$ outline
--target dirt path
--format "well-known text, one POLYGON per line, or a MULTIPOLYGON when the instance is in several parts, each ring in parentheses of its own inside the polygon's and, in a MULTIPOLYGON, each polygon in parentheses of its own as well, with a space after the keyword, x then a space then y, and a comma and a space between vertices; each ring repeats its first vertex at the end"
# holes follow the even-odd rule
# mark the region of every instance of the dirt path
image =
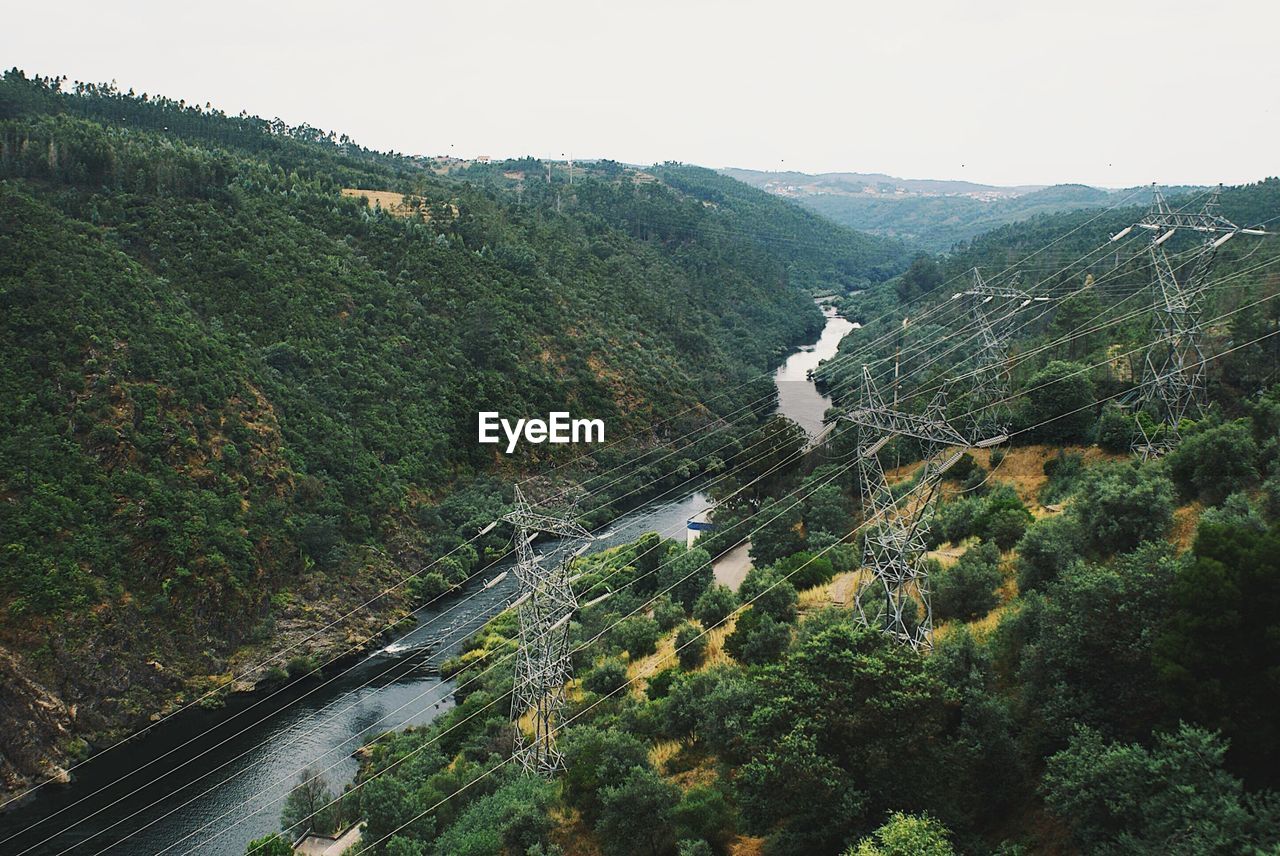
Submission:
POLYGON ((726 585, 736 592, 752 565, 749 556, 750 542, 747 541, 727 553, 713 563, 713 569, 716 582, 726 585))

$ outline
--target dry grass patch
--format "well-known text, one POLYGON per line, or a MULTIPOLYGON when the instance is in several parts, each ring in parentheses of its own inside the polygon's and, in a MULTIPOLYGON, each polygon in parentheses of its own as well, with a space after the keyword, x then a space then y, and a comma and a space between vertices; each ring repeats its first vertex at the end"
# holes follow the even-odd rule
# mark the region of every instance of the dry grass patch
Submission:
POLYGON ((840 606, 852 606, 859 588, 870 578, 866 569, 861 568, 857 570, 837 574, 826 586, 829 605, 840 606))
POLYGON ((660 636, 655 653, 630 661, 627 668, 627 677, 630 682, 630 692, 637 697, 643 697, 647 688, 649 678, 666 668, 678 662, 674 642, 675 631, 660 636))
POLYGON ((1003 483, 1013 487, 1021 499, 1033 510, 1040 508, 1038 493, 1049 480, 1044 471, 1044 463, 1057 456, 1060 449, 1067 453, 1081 454, 1086 468, 1103 461, 1126 460, 1128 454, 1107 452, 1096 446, 1078 446, 1030 445, 1006 448, 1003 460, 993 469, 991 465, 991 449, 981 449, 969 450, 975 460, 991 473, 991 481, 1003 483))
POLYGON ((1180 507, 1175 510, 1172 528, 1169 534, 1169 540, 1175 544, 1180 553, 1189 550, 1193 544, 1200 517, 1204 510, 1203 503, 1196 501, 1180 507))
POLYGON ((650 749, 648 755, 649 760, 655 769, 662 770, 667 762, 680 753, 683 743, 677 739, 657 741, 650 749))
POLYGON ((600 856, 602 850, 592 831, 582 819, 580 813, 574 809, 552 809, 553 826, 550 833, 551 839, 561 850, 565 856, 600 856))
POLYGON ((766 839, 762 837, 755 837, 740 835, 728 841, 727 850, 728 856, 762 856, 766 839))
POLYGON ((404 195, 399 192, 354 188, 342 188, 341 193, 344 197, 357 198, 363 197, 367 199, 370 209, 376 205, 386 212, 393 214, 407 215, 408 209, 404 202, 404 195))
MULTIPOLYGON (((405 218, 415 218, 425 222, 432 221, 430 208, 432 203, 420 197, 408 197, 404 194, 392 191, 355 188, 344 188, 340 191, 342 196, 352 198, 366 198, 371 209, 376 206, 386 213, 395 216, 405 218)), ((448 208, 453 218, 457 218, 459 213, 456 204, 449 203, 448 208)))
POLYGON ((708 642, 703 662, 699 669, 705 669, 731 662, 732 658, 724 651, 724 641, 733 630, 736 624, 736 617, 732 617, 723 624, 709 631, 706 636, 708 642))

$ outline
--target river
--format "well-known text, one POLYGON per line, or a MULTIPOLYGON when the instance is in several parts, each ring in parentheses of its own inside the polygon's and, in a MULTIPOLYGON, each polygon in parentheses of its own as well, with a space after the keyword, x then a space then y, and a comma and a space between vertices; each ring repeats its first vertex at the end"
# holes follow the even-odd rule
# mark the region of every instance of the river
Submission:
MULTIPOLYGON (((251 839, 276 831, 281 804, 303 767, 321 770, 335 789, 352 778, 358 765, 351 753, 381 732, 429 722, 452 707, 453 681, 440 678, 438 665, 458 651, 461 642, 515 597, 516 581, 507 564, 490 569, 461 591, 417 612, 417 627, 353 664, 336 679, 301 681, 263 702, 260 696, 233 697, 221 711, 192 710, 153 727, 145 737, 104 753, 78 768, 71 785, 43 787, 36 798, 0 817, 0 841, 21 830, 21 834, 0 846, 6 856, 189 853, 240 856, 251 839)), ((780 412, 795 420, 814 437, 830 404, 806 376, 821 360, 835 354, 839 340, 854 326, 826 306, 827 322, 818 342, 794 352, 776 373, 780 412)), ((622 516, 593 542, 593 551, 625 543, 651 531, 682 540, 687 519, 706 505, 706 496, 693 489, 675 498, 650 502, 622 516)))
POLYGON ((826 304, 822 307, 827 320, 816 344, 802 347, 792 354, 776 371, 774 379, 778 392, 778 411, 798 423, 812 439, 824 428, 823 418, 832 401, 829 397, 821 393, 809 378, 809 373, 818 367, 820 362, 835 355, 839 342, 857 325, 838 315, 833 306, 826 304))

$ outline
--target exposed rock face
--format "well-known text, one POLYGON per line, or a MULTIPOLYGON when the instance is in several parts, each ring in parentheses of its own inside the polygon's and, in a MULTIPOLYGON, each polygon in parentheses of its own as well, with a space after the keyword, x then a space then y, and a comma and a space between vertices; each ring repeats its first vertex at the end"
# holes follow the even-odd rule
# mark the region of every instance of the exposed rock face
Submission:
POLYGON ((70 735, 75 719, 75 710, 47 688, 27 677, 21 659, 0 646, 0 683, 5 689, 0 697, 0 792, 12 792, 50 778, 65 780, 67 776, 65 768, 50 760, 50 749, 70 735))
POLYGON ((404 587, 394 588, 406 571, 382 559, 341 584, 317 577, 268 618, 265 600, 240 609, 240 627, 233 632, 220 612, 201 626, 150 620, 128 594, 86 615, 38 618, 0 628, 0 802, 48 779, 67 781, 74 762, 145 729, 148 725, 191 704, 199 704, 210 691, 224 687, 227 693, 251 692, 277 682, 283 666, 311 669, 354 654, 373 643, 410 610, 404 587), (255 627, 263 631, 251 641, 244 638, 255 627))

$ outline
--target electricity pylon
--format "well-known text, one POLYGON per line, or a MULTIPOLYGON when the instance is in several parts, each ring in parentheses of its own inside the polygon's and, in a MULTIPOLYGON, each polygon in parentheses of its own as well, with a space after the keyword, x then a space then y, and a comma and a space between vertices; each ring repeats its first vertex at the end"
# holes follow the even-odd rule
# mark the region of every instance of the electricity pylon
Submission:
POLYGON ((522 592, 518 600, 519 631, 511 716, 517 723, 527 713, 532 712, 533 736, 526 735, 517 725, 515 756, 526 772, 549 776, 562 766, 562 757, 555 744, 555 730, 565 687, 572 671, 568 639, 568 625, 577 604, 569 579, 570 551, 561 551, 565 558, 544 566, 532 547, 533 540, 541 533, 568 539, 590 540, 590 534, 576 522, 536 511, 529 504, 520 488, 515 487, 514 509, 502 518, 515 526, 517 560, 515 571, 522 592))
POLYGON ((970 390, 971 403, 966 426, 971 437, 983 438, 1008 434, 1012 415, 1008 404, 1009 390, 1008 350, 1013 331, 1013 319, 1019 311, 1034 303, 1050 301, 1049 297, 1033 297, 1017 287, 1018 278, 1016 274, 1009 285, 994 285, 986 282, 976 267, 972 270, 973 282, 970 288, 953 295, 952 299, 964 301, 971 321, 978 331, 979 349, 973 361, 970 390))
POLYGON ((858 466, 865 519, 874 523, 864 534, 864 566, 870 573, 861 583, 855 599, 860 620, 866 626, 881 625, 884 632, 919 650, 931 647, 932 616, 928 575, 923 562, 927 516, 945 472, 958 461, 971 443, 943 418, 946 400, 945 391, 938 394, 924 415, 910 414, 886 405, 874 382, 869 368, 864 364, 860 404, 841 417, 859 427, 858 466), (886 444, 897 437, 913 438, 923 444, 924 469, 908 494, 895 499, 877 455, 886 444))
POLYGON ((1208 277, 1217 249, 1237 234, 1267 235, 1262 229, 1242 229, 1221 215, 1219 208, 1220 185, 1197 213, 1172 209, 1157 186, 1153 185, 1153 202, 1142 219, 1113 236, 1112 241, 1120 240, 1136 228, 1151 231, 1149 250, 1153 266, 1153 340, 1145 352, 1142 382, 1136 393, 1137 411, 1151 406, 1161 421, 1161 429, 1152 437, 1138 419, 1142 439, 1135 442, 1132 450, 1145 459, 1162 455, 1177 445, 1180 420, 1202 414, 1205 395, 1205 359, 1202 347, 1203 336, 1202 321, 1208 277), (1164 244, 1179 230, 1196 233, 1201 240, 1187 272, 1180 281, 1164 244))

